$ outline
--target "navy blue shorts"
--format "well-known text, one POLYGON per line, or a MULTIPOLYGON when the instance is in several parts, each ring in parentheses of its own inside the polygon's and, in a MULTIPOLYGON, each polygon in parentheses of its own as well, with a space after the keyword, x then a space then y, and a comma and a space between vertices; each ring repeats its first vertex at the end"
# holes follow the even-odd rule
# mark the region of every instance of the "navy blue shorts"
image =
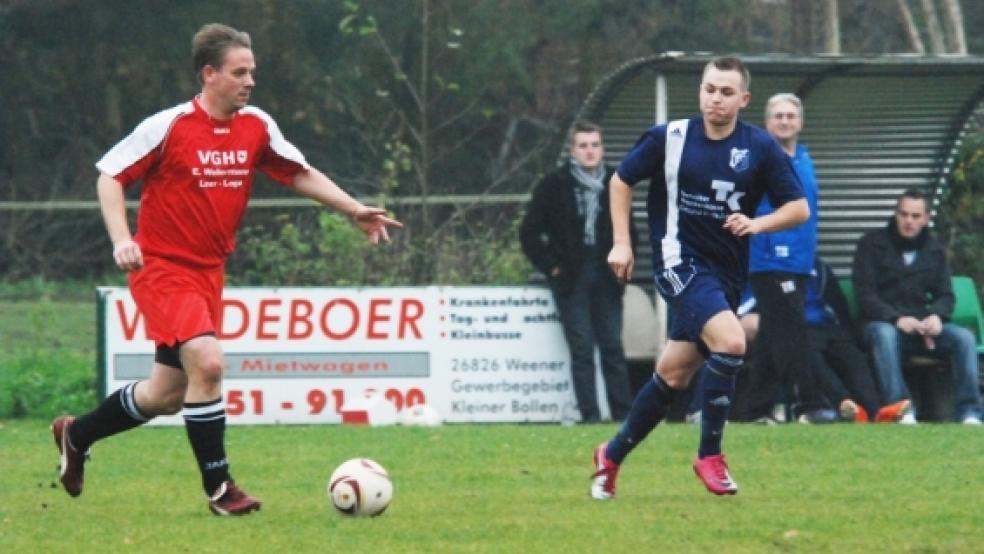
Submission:
POLYGON ((725 283, 710 269, 694 262, 684 262, 683 264, 667 269, 655 276, 656 289, 667 303, 669 308, 669 339, 702 344, 700 337, 703 328, 710 319, 722 311, 735 311, 740 297, 740 288, 732 287, 725 283))

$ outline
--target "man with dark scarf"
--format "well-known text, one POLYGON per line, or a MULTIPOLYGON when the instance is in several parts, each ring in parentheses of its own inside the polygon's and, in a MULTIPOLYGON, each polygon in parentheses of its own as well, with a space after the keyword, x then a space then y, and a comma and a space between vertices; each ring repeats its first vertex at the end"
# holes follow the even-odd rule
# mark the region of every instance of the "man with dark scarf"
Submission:
POLYGON ((625 357, 621 339, 624 285, 620 284, 607 264, 607 256, 612 247, 612 226, 608 203, 608 185, 612 172, 603 162, 601 127, 580 120, 573 125, 570 135, 570 160, 562 167, 544 177, 534 191, 520 230, 520 239, 524 252, 533 264, 547 277, 571 354, 573 387, 582 422, 597 422, 600 418, 595 381, 594 349, 598 346, 608 403, 613 420, 623 419, 629 407, 630 395, 625 357))
MULTIPOLYGON (((954 380, 956 420, 965 424, 980 425, 982 413, 979 385, 979 366, 974 335, 964 328, 948 322, 955 306, 950 270, 943 245, 929 234, 929 202, 921 191, 911 189, 901 194, 894 214, 885 228, 871 231, 864 235, 858 245, 853 262, 853 278, 865 340, 878 375, 886 404, 912 398, 900 371, 905 359, 914 354, 949 357, 954 380)), ((902 419, 901 423, 916 423, 914 411, 902 419)))

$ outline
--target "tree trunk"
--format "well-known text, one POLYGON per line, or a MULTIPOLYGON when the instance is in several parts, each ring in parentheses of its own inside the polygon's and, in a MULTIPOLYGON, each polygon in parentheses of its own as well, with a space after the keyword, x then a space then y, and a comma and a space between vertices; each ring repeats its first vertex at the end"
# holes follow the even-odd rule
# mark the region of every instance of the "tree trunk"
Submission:
POLYGON ((790 16, 792 24, 791 35, 791 51, 803 54, 813 54, 816 50, 814 36, 814 19, 813 15, 814 7, 812 0, 791 0, 790 5, 791 12, 790 16))
POLYGON ((946 33, 948 52, 962 55, 968 55, 962 10, 959 0, 943 0, 944 16, 944 26, 946 33))
POLYGON ((910 46, 913 52, 921 55, 926 53, 925 47, 906 0, 895 0, 902 20, 903 26, 910 46))
POLYGON ((429 36, 430 11, 429 0, 422 0, 422 35, 420 81, 419 90, 421 104, 420 111, 420 146, 419 167, 422 221, 424 229, 430 229, 430 212, 428 203, 429 197, 429 166, 431 162, 429 150, 429 100, 428 96, 429 84, 429 36))
POLYGON ((922 0, 921 3, 923 13, 926 24, 926 30, 928 35, 932 54, 942 54, 946 53, 946 49, 942 30, 933 0, 922 0))
POLYGON ((841 54, 841 45, 839 23, 838 4, 838 0, 825 0, 822 6, 823 14, 822 18, 824 45, 824 53, 831 54, 837 55, 841 54))

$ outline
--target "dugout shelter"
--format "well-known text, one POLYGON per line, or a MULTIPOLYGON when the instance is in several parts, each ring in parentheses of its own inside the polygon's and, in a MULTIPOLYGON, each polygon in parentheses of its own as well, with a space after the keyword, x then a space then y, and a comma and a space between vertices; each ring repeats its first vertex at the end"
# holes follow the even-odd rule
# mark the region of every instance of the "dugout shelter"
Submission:
MULTIPOLYGON (((965 134, 972 130, 975 113, 979 114, 984 96, 984 57, 889 55, 862 57, 840 56, 801 57, 778 55, 741 56, 751 72, 751 102, 741 116, 748 122, 763 126, 765 101, 776 92, 794 92, 804 101, 805 120, 800 142, 808 146, 816 168, 819 185, 819 253, 848 284, 856 242, 866 231, 884 226, 894 209, 896 198, 907 188, 923 189, 931 196, 933 218, 965 134)), ((716 55, 668 52, 627 61, 603 79, 586 100, 576 116, 601 124, 605 134, 606 162, 616 166, 640 136, 650 126, 699 113, 697 95, 703 67, 716 55)), ((626 329, 655 328, 659 333, 624 333, 627 358, 649 370, 664 341, 665 306, 658 300, 651 311, 638 298, 626 304, 626 329)), ((635 286, 652 293, 652 259, 646 213, 647 183, 634 189, 632 217, 641 237, 633 279, 635 286)), ((945 408, 951 404, 952 390, 926 391, 940 409, 936 419, 944 419, 945 408)), ((978 333, 984 330, 978 317, 978 333)), ((567 156, 566 144, 560 157, 567 156)))

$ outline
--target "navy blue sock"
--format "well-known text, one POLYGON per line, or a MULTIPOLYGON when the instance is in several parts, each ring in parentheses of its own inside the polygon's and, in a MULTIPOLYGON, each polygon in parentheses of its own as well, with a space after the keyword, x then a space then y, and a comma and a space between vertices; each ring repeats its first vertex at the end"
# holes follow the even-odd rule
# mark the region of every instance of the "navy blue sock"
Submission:
POLYGON ((636 396, 625 420, 618 433, 608 444, 605 457, 620 465, 624 459, 658 424, 665 416, 676 392, 658 374, 654 374, 653 378, 646 383, 636 396))
POLYGON ((701 392, 703 400, 701 423, 701 437, 698 456, 702 458, 706 456, 720 454, 723 435, 723 429, 733 402, 735 393, 735 377, 743 362, 742 357, 724 353, 711 353, 703 368, 703 377, 701 383, 701 392))

